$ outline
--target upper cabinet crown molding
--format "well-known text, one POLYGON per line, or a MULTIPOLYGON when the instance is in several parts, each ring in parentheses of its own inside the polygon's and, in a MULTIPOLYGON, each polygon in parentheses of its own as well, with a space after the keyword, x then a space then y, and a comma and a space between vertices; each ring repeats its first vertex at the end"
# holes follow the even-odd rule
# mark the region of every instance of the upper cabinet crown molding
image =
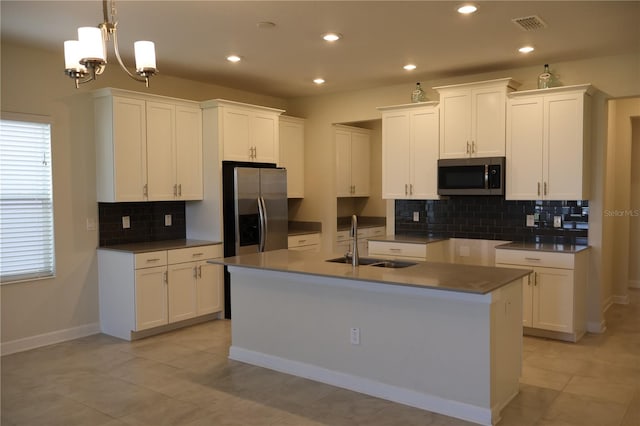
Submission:
POLYGON ((568 92, 577 93, 581 92, 585 94, 590 96, 594 94, 597 89, 590 84, 581 84, 579 85, 575 85, 554 87, 543 89, 536 89, 510 92, 507 96, 510 98, 516 98, 529 96, 534 95, 540 95, 559 94, 568 92))
POLYGON ((425 107, 433 107, 438 105, 439 101, 429 101, 427 102, 423 102, 403 104, 377 107, 376 109, 382 112, 400 110, 408 110, 420 108, 425 107))
POLYGON ((122 98, 127 98, 146 101, 169 103, 176 105, 186 105, 195 107, 199 106, 200 102, 186 99, 153 94, 110 87, 93 90, 91 93, 94 98, 98 98, 112 96, 116 96, 122 98))
POLYGON ((480 157, 505 156, 505 135, 506 104, 507 94, 520 85, 510 78, 502 78, 493 80, 435 87, 433 88, 440 93, 439 105, 440 111, 440 158, 457 158, 480 157))
POLYGON ((219 107, 227 106, 245 108, 249 108, 253 110, 261 110, 265 112, 270 112, 275 113, 279 115, 285 112, 285 110, 269 107, 245 103, 223 99, 211 99, 213 100, 202 101, 199 106, 203 109, 219 107))

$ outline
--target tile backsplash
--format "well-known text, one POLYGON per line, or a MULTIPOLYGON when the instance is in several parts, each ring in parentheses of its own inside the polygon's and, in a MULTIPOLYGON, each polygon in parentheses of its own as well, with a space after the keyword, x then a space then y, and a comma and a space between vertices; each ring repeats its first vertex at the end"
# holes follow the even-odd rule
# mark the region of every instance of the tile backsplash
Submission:
POLYGON ((185 201, 165 201, 163 202, 138 202, 116 203, 98 203, 99 217, 99 242, 100 246, 151 241, 182 239, 186 238, 185 201), (122 221, 122 216, 130 216, 130 228, 123 230, 122 221), (165 226, 165 215, 171 215, 171 226, 165 226))
POLYGON ((501 196, 463 196, 437 200, 395 200, 395 234, 426 235, 433 235, 451 238, 467 238, 520 241, 546 240, 571 244, 587 244, 588 230, 588 201, 516 201, 506 200, 501 196), (526 226, 527 215, 534 215, 534 226, 530 227, 526 226), (561 227, 554 227, 554 219, 557 215, 561 217, 561 227), (418 212, 419 220, 414 222, 414 212, 418 212))

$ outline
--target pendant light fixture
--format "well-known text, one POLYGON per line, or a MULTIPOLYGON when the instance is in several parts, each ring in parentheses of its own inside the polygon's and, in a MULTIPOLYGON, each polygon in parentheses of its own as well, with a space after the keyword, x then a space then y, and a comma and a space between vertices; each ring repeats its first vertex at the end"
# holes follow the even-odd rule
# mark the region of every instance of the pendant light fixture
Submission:
POLYGON ((104 70, 107 63, 106 44, 112 36, 115 55, 122 69, 132 78, 137 81, 144 82, 149 88, 149 78, 158 72, 156 65, 155 47, 152 41, 138 41, 134 43, 136 70, 137 75, 133 75, 125 66, 120 56, 117 38, 117 24, 115 0, 102 0, 104 21, 96 27, 78 27, 78 40, 69 40, 64 42, 65 68, 65 73, 75 80, 76 89, 81 84, 95 80, 104 70))

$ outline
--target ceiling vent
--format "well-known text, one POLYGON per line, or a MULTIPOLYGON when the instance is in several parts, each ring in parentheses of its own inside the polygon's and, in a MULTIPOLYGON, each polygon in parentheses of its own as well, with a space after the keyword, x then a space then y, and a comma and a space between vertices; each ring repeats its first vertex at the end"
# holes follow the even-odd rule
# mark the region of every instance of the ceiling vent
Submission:
POLYGON ((513 20, 511 21, 525 31, 533 31, 547 27, 546 23, 539 17, 535 15, 530 16, 511 19, 513 20))

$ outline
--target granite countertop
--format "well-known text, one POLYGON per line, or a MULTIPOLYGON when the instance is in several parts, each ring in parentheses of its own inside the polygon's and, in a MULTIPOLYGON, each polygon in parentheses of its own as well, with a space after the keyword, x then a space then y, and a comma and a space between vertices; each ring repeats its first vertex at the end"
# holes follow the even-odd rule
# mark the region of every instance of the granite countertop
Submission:
POLYGON ((195 247, 209 245, 217 245, 223 243, 216 241, 197 240, 185 239, 180 239, 176 240, 169 240, 145 242, 122 244, 98 247, 98 249, 120 251, 134 253, 142 253, 155 251, 177 249, 195 247))
POLYGON ((591 248, 587 245, 580 245, 557 243, 529 242, 509 242, 511 243, 502 244, 495 247, 497 249, 525 250, 564 253, 576 253, 591 248))
POLYGON ((531 270, 430 262, 417 262, 412 266, 394 269, 371 266, 361 266, 354 268, 349 264, 326 262, 326 259, 342 257, 342 255, 326 253, 322 256, 316 253, 282 250, 275 250, 262 253, 250 254, 209 261, 211 263, 265 270, 296 273, 332 278, 375 282, 392 285, 407 286, 475 294, 487 294, 529 274, 531 270))
POLYGON ((318 233, 322 233, 322 222, 293 221, 288 221, 288 235, 291 236, 318 233))
MULTIPOLYGON (((386 227, 386 217, 381 217, 357 216, 358 224, 358 228, 386 227)), ((337 220, 337 231, 350 230, 351 226, 351 216, 347 217, 339 217, 337 220)))

